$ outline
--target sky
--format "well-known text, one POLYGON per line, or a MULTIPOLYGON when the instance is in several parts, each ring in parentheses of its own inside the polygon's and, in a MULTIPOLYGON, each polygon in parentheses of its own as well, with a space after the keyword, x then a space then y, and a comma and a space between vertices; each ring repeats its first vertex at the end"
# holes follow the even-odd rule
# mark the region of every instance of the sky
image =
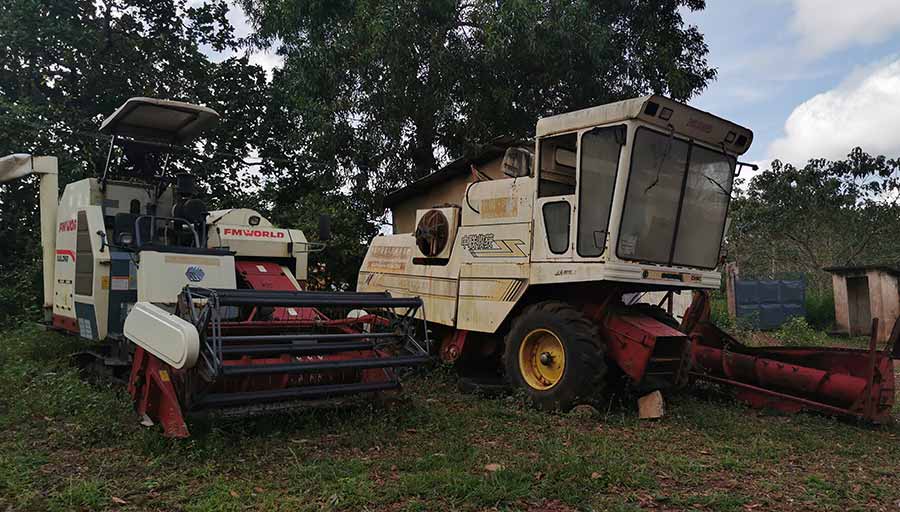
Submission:
MULTIPOLYGON (((704 11, 683 13, 686 23, 697 26, 704 35, 710 49, 709 64, 718 70, 718 78, 689 104, 752 129, 755 136, 753 145, 743 159, 765 167, 773 158, 800 165, 811 158, 841 159, 856 145, 873 154, 900 156, 900 0, 708 0, 704 11)), ((250 59, 270 71, 281 64, 281 58, 270 52, 256 52, 250 59)), ((245 35, 251 30, 243 13, 236 7, 228 14, 238 34, 245 35)))
POLYGON ((707 9, 697 13, 684 13, 685 21, 700 28, 710 48, 709 63, 718 69, 718 78, 691 104, 754 130, 755 141, 744 159, 765 165, 774 158, 799 165, 811 158, 841 159, 857 145, 869 153, 900 157, 900 0, 707 0, 707 9))

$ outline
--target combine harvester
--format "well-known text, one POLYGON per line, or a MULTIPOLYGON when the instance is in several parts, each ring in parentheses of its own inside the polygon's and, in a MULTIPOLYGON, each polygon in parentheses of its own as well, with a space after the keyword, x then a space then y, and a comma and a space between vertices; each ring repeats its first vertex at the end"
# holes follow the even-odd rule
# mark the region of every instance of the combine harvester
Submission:
POLYGON ((708 291, 720 288, 721 248, 738 158, 750 148, 753 134, 748 129, 663 97, 648 96, 540 119, 533 147, 508 141, 490 146, 474 159, 460 160, 387 197, 397 234, 377 237, 370 247, 358 277, 358 291, 424 298, 423 312, 441 344, 440 355, 467 376, 501 375, 543 409, 567 409, 602 399, 609 384, 625 381, 642 393, 679 387, 697 379, 737 388, 739 398, 755 406, 794 411, 805 409, 881 422, 890 420, 894 395, 893 358, 898 358, 898 343, 879 351, 873 342, 869 349, 746 347, 710 323, 708 291), (680 324, 662 307, 676 293, 693 293, 693 304, 680 324), (634 298, 652 292, 663 297, 658 304, 632 304, 634 298))
MULTIPOLYGON (((0 183, 35 173, 40 177, 40 208, 44 279, 44 306, 49 326, 98 343, 99 349, 79 355, 127 379, 129 391, 144 422, 160 422, 167 436, 187 437, 186 414, 213 411, 235 414, 307 404, 314 400, 397 389, 400 385, 395 369, 427 363, 428 340, 415 339, 415 315, 422 316, 419 298, 394 298, 386 292, 340 293, 305 291, 308 254, 324 246, 309 242, 300 230, 276 228, 258 213, 248 209, 209 211, 196 191, 193 176, 175 168, 168 155, 174 146, 181 150, 218 120, 216 111, 193 104, 133 97, 102 123, 101 131, 112 137, 104 175, 70 183, 58 202, 57 158, 14 154, 0 159, 0 183)), ((320 238, 327 239, 327 222, 322 222, 320 238)))

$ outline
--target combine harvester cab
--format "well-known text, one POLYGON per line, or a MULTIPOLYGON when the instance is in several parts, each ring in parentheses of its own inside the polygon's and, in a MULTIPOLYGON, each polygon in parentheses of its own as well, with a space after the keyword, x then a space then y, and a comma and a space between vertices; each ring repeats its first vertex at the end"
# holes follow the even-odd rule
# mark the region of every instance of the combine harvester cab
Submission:
POLYGON ((189 436, 185 416, 196 413, 241 414, 296 406, 347 395, 395 390, 400 386, 396 369, 428 362, 428 340, 415 337, 422 303, 417 297, 394 298, 389 293, 315 292, 306 289, 308 255, 322 248, 324 244, 308 242, 301 230, 277 228, 253 209, 209 210, 199 196, 190 173, 171 173, 168 148, 188 144, 217 121, 218 114, 205 107, 179 102, 133 97, 103 122, 100 131, 112 137, 107 166, 102 176, 69 183, 58 203, 56 158, 13 155, 0 159, 0 182, 35 174, 40 175, 41 237, 44 255, 44 302, 47 324, 96 343, 78 356, 128 380, 128 388, 145 423, 161 422, 166 436, 189 436))
POLYGON ((736 171, 754 136, 749 129, 661 96, 646 96, 539 119, 534 142, 496 138, 477 152, 389 195, 384 202, 391 209, 395 233, 374 239, 358 276, 358 291, 387 291, 396 296, 421 296, 444 361, 455 364, 466 387, 506 384, 522 390, 538 408, 567 410, 579 404, 597 404, 623 383, 640 394, 677 389, 699 378, 736 388, 740 397, 755 406, 776 406, 784 410, 808 409, 878 421, 888 420, 893 401, 894 377, 890 350, 803 349, 746 347, 709 323, 708 293, 721 287, 721 250, 736 171), (693 294, 697 300, 683 323, 673 317, 673 301, 693 294))

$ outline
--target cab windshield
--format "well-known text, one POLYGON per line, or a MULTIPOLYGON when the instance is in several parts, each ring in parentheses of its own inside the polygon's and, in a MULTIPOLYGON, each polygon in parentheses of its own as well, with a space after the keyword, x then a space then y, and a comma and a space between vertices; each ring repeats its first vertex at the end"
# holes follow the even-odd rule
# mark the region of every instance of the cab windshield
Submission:
POLYGON ((735 159, 727 155, 672 136, 642 127, 637 131, 634 142, 629 180, 619 234, 617 254, 620 258, 661 264, 711 269, 716 267, 734 178, 735 159))

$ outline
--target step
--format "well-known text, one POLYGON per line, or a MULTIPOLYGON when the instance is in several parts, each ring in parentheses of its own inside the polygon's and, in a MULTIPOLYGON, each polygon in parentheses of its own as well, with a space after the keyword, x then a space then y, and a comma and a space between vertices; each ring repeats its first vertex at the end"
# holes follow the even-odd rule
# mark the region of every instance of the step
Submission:
POLYGON ((392 380, 381 382, 322 385, 249 392, 225 393, 214 393, 206 395, 192 405, 192 409, 214 408, 295 400, 307 400, 327 398, 363 393, 398 389, 400 385, 399 381, 392 380))
POLYGON ((337 343, 317 343, 295 344, 284 343, 280 344, 236 345, 226 345, 222 347, 222 354, 226 356, 252 356, 285 354, 306 355, 328 354, 347 351, 370 350, 374 349, 374 344, 370 342, 339 342, 337 343))
POLYGON ((270 364, 244 365, 227 365, 221 367, 221 375, 228 377, 276 374, 290 374, 352 369, 368 369, 415 366, 427 363, 431 358, 427 355, 381 357, 344 360, 324 360, 320 361, 270 364))

